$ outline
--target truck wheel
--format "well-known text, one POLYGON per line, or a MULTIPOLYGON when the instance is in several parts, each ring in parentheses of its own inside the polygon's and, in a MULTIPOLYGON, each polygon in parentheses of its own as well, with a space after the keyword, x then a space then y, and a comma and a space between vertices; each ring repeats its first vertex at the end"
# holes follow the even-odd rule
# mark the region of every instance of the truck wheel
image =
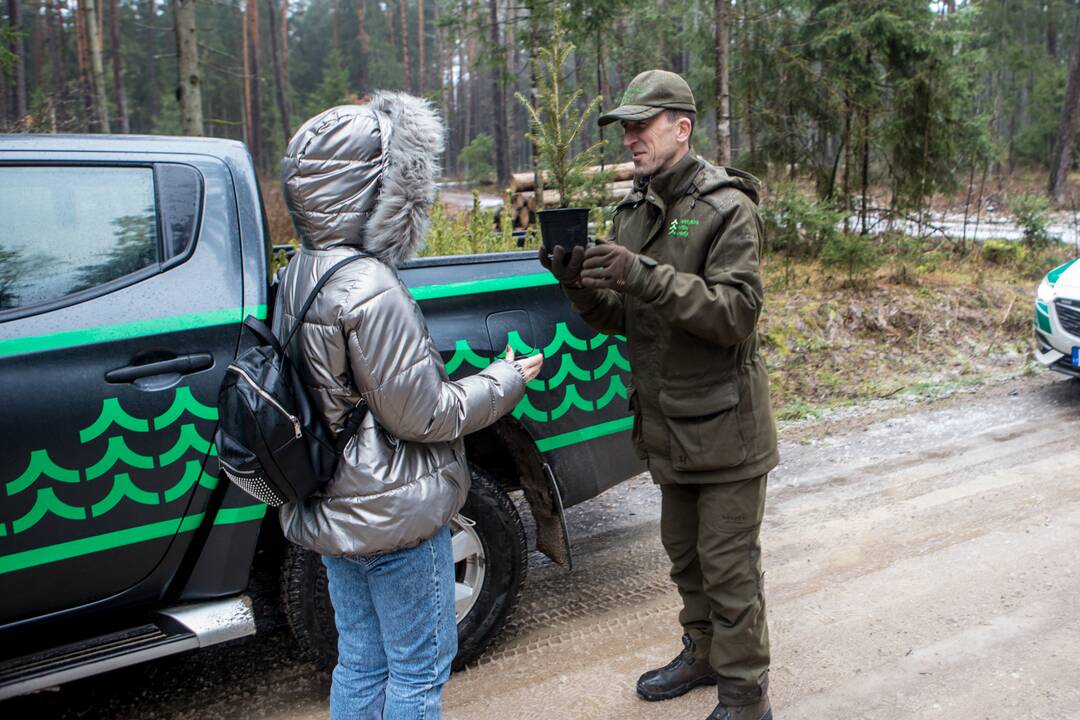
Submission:
MULTIPOLYGON (((455 560, 455 602, 460 648, 453 664, 455 671, 476 659, 503 628, 517 602, 527 569, 526 539, 520 516, 509 497, 486 472, 473 468, 472 486, 461 513, 450 522, 455 560)), ((310 659, 322 670, 332 670, 337 660, 337 635, 324 566, 316 553, 291 545, 286 550, 282 571, 282 599, 286 616, 294 636, 310 659)))
POLYGON ((477 658, 503 628, 518 600, 527 571, 527 549, 524 528, 516 507, 500 486, 485 471, 474 469, 472 473, 472 487, 459 516, 464 518, 463 522, 452 521, 456 580, 455 591, 459 641, 459 649, 453 665, 454 669, 460 669, 477 658))

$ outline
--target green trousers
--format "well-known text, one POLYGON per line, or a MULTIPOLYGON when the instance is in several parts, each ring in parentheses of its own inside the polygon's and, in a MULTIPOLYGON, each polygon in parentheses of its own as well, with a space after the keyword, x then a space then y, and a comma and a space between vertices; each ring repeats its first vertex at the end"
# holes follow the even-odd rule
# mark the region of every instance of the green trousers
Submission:
POLYGON ((685 484, 674 481, 677 476, 662 459, 650 458, 650 469, 662 492, 661 539, 672 564, 671 575, 684 602, 679 620, 702 656, 707 653, 712 666, 719 675, 721 696, 727 690, 736 695, 757 690, 766 679, 770 662, 770 655, 759 536, 768 476, 733 482, 712 484, 685 484))

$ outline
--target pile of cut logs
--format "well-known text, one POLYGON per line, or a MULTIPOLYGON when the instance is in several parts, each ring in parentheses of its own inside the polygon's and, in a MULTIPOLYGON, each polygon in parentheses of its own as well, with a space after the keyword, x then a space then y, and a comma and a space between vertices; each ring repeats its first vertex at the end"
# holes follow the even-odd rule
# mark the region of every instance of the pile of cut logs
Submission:
MULTIPOLYGON (((515 229, 527 229, 535 220, 535 213, 537 209, 535 176, 533 172, 513 173, 510 185, 511 197, 511 209, 515 229)), ((608 200, 617 201, 630 192, 633 184, 634 166, 632 162, 604 166, 603 170, 612 173, 612 180, 608 186, 608 200)), ((550 181, 545 175, 545 189, 543 194, 544 206, 548 208, 558 207, 560 200, 560 193, 549 186, 550 181)), ((601 172, 601 166, 595 166, 587 169, 586 173, 593 174, 601 172)))

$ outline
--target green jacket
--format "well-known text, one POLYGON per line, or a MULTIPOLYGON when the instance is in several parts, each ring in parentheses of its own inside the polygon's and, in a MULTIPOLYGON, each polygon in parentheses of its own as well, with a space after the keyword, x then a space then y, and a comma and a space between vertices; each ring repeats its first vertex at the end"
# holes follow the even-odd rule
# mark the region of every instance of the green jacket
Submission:
POLYGON ((584 320, 600 331, 627 336, 632 370, 630 405, 635 417, 633 439, 639 455, 665 458, 676 471, 676 481, 690 483, 732 482, 765 474, 778 463, 776 432, 770 403, 767 372, 758 353, 756 327, 763 305, 763 289, 758 267, 763 247, 763 227, 757 210, 758 180, 737 170, 719 168, 689 154, 672 169, 645 182, 638 180, 632 192, 617 205, 614 220, 614 241, 643 256, 628 275, 623 292, 566 288, 569 298, 584 320))

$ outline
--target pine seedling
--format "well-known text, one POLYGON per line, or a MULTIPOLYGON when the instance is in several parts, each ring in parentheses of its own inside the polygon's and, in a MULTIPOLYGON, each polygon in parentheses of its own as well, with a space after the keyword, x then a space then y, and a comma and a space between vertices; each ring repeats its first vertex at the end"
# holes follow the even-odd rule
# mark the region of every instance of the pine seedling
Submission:
MULTIPOLYGON (((579 116, 574 113, 575 104, 583 92, 580 88, 568 93, 561 80, 562 70, 574 49, 574 45, 565 40, 561 22, 556 20, 553 37, 550 46, 539 49, 539 58, 542 69, 537 78, 536 103, 532 103, 519 92, 514 95, 525 107, 529 116, 531 129, 527 136, 537 147, 542 170, 549 174, 560 196, 560 207, 568 208, 585 181, 585 169, 599 162, 605 141, 597 141, 576 155, 572 155, 571 149, 587 119, 599 105, 601 97, 594 98, 579 116)), ((536 201, 538 210, 544 207, 542 186, 538 177, 536 201)))

